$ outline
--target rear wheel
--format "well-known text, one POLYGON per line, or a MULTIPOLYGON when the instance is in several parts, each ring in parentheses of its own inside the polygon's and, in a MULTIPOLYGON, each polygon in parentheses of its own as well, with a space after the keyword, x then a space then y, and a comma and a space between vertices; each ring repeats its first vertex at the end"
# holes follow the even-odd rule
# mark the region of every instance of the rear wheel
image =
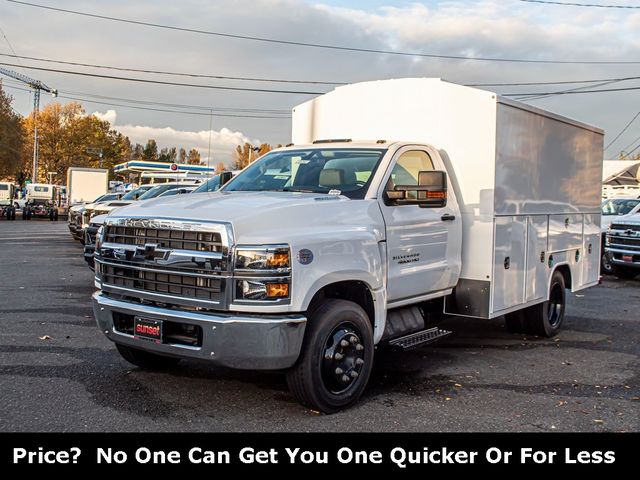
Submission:
POLYGON ((555 271, 552 277, 549 292, 549 300, 539 304, 529 307, 524 310, 525 318, 525 333, 536 335, 549 338, 555 336, 560 328, 564 320, 566 301, 566 293, 564 277, 559 271, 555 271))
POLYGON ((180 360, 179 358, 164 356, 134 348, 119 344, 116 344, 116 348, 124 359, 133 364, 146 369, 153 370, 164 370, 175 366, 180 360))
POLYGON ((619 278, 624 279, 632 279, 636 277, 640 271, 637 269, 629 267, 614 265, 613 268, 613 274, 619 278))
POLYGON ((309 321, 301 354, 295 366, 287 372, 287 383, 295 398, 304 406, 327 413, 333 413, 352 405, 360 398, 367 384, 373 364, 373 330, 367 314, 359 305, 346 300, 328 299, 312 314, 309 321))

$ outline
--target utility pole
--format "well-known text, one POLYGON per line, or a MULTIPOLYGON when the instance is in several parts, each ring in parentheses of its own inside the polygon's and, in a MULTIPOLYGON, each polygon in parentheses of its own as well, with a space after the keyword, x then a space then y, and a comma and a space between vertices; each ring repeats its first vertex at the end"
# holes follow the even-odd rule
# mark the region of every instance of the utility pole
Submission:
POLYGON ((37 177, 39 154, 37 118, 39 113, 40 93, 41 90, 52 94, 53 98, 57 96, 57 90, 50 88, 39 80, 36 80, 20 73, 0 67, 0 73, 20 81, 32 88, 34 92, 34 106, 33 110, 34 126, 34 140, 32 174, 32 183, 37 183, 37 177))

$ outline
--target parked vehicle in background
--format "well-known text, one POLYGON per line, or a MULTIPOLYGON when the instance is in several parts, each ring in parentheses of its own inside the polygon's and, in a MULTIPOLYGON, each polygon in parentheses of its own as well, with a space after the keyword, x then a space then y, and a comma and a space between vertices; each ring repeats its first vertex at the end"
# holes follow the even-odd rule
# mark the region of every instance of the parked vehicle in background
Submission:
POLYGON ((409 349, 449 335, 434 323, 447 314, 489 319, 505 316, 510 330, 552 337, 564 322, 567 288, 576 291, 598 284, 600 255, 600 210, 603 132, 593 127, 481 90, 452 84, 435 79, 401 79, 344 86, 293 109, 293 147, 273 150, 254 162, 212 196, 195 194, 132 204, 110 214, 96 236, 94 313, 99 327, 128 362, 148 368, 167 368, 183 358, 201 359, 232 368, 286 370, 289 388, 299 403, 323 412, 335 412, 356 402, 369 382, 376 344, 409 349))
POLYGON ((8 182, 0 182, 0 218, 5 218, 8 220, 15 220, 16 214, 16 208, 14 204, 15 190, 15 184, 8 182))
POLYGON ((29 220, 34 216, 48 217, 52 221, 57 221, 59 216, 57 201, 58 195, 58 186, 51 184, 47 184, 31 183, 26 186, 26 202, 22 212, 22 220, 29 220))
MULTIPOLYGON (((98 230, 103 224, 108 214, 116 210, 111 208, 108 212, 105 208, 95 209, 95 212, 100 212, 91 217, 88 227, 84 229, 84 256, 85 260, 91 269, 94 269, 95 238, 98 230)), ((161 198, 184 194, 192 193, 196 188, 195 186, 189 186, 179 185, 178 188, 168 188, 156 190, 150 189, 149 193, 154 193, 155 197, 151 198, 161 198)), ((139 200, 143 200, 141 196, 139 200)))
MULTIPOLYGON (((112 199, 103 201, 103 195, 91 203, 70 208, 68 217, 69 229, 74 238, 84 244, 85 234, 85 230, 88 226, 91 218, 95 213, 95 208, 104 208, 105 212, 99 212, 104 214, 107 210, 120 206, 124 206, 138 200, 138 198, 153 187, 153 185, 145 185, 129 192, 116 199, 112 199)), ((121 195, 119 191, 116 195, 121 195)))
POLYGON ((70 167, 67 172, 67 205, 70 207, 79 204, 87 203, 99 196, 108 192, 108 177, 109 173, 107 169, 82 168, 76 167, 70 167))
POLYGON ((198 186, 193 193, 213 192, 219 190, 220 186, 222 175, 227 174, 229 180, 240 172, 240 170, 234 170, 236 171, 225 172, 221 175, 215 175, 214 177, 210 178, 198 186))
POLYGON ((601 264, 601 273, 610 275, 614 274, 612 264, 609 260, 609 255, 605 249, 606 234, 612 222, 618 220, 620 216, 636 213, 640 208, 640 199, 635 197, 625 197, 623 198, 615 198, 603 201, 601 207, 602 212, 601 223, 602 255, 601 264))
POLYGON ((636 277, 640 272, 640 205, 629 214, 617 218, 613 220, 606 235, 605 252, 608 261, 611 267, 611 273, 622 279, 631 279, 636 277))

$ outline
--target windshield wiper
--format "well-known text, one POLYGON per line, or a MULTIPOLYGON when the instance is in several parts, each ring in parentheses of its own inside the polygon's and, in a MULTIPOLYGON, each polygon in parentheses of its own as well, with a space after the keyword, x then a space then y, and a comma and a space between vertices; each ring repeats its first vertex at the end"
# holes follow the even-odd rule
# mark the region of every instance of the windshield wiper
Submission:
POLYGON ((323 192, 319 192, 315 190, 306 189, 291 187, 283 187, 280 191, 286 192, 290 192, 311 193, 325 193, 323 192))

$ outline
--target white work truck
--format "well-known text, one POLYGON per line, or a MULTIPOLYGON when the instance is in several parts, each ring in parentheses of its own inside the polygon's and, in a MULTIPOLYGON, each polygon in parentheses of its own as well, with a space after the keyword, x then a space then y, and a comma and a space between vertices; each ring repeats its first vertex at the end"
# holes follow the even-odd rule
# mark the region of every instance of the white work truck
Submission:
POLYGON ((151 200, 116 210, 108 216, 96 239, 94 312, 99 326, 127 361, 143 367, 168 367, 183 358, 201 359, 236 369, 285 369, 290 390, 300 403, 323 412, 334 412, 352 404, 361 396, 371 373, 375 347, 384 344, 408 350, 449 334, 434 322, 446 315, 461 315, 486 320, 506 316, 510 330, 552 337, 564 322, 566 289, 579 290, 598 283, 600 254, 600 199, 603 131, 478 89, 451 84, 437 79, 403 79, 348 85, 296 107, 293 111, 293 145, 269 152, 241 172, 217 192, 151 200))

